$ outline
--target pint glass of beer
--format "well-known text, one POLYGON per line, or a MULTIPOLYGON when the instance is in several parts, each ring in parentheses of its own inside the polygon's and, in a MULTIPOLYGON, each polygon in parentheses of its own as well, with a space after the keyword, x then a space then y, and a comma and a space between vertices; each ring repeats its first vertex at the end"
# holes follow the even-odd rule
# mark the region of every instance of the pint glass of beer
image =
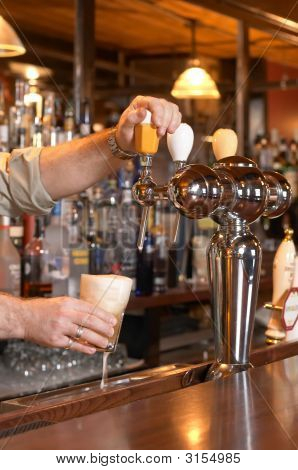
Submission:
POLYGON ((119 336, 122 324, 123 316, 129 299, 132 286, 132 279, 124 276, 114 275, 97 275, 81 274, 80 291, 80 298, 93 304, 94 308, 99 307, 112 314, 116 317, 117 323, 114 327, 114 333, 113 337, 109 338, 109 342, 107 348, 97 348, 98 351, 114 352, 117 346, 119 336))

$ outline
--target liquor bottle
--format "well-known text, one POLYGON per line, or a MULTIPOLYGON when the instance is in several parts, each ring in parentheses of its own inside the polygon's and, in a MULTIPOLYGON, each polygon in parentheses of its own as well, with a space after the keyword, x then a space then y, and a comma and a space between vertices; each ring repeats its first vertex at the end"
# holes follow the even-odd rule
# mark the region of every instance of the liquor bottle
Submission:
POLYGON ((151 230, 154 237, 154 258, 153 277, 154 275, 153 284, 153 291, 157 293, 161 293, 166 291, 167 287, 168 263, 168 238, 166 234, 162 211, 163 208, 162 201, 157 201, 155 208, 154 225, 151 230))
POLYGON ((122 275, 129 277, 133 280, 132 291, 134 291, 136 287, 136 267, 137 259, 136 248, 138 231, 140 223, 140 208, 132 198, 131 188, 124 188, 122 191, 122 199, 120 209, 120 231, 119 229, 121 245, 120 243, 121 256, 120 261, 122 275))
POLYGON ((12 242, 20 255, 21 256, 23 255, 24 235, 24 229, 22 217, 21 219, 17 221, 15 225, 10 225, 9 232, 10 237, 12 242))
POLYGON ((192 264, 192 279, 195 285, 204 285, 208 284, 208 271, 207 250, 212 236, 216 228, 216 224, 209 218, 205 218, 197 221, 194 225, 194 234, 192 238, 192 247, 193 251, 192 264))
POLYGON ((62 201, 57 202, 52 211, 50 223, 46 228, 45 237, 50 247, 51 253, 50 270, 53 286, 53 296, 66 295, 68 291, 69 263, 69 236, 67 228, 62 222, 62 201))
MULTIPOLYGON (((292 237, 293 233, 293 229, 285 229, 285 236, 278 249, 274 258, 273 265, 273 291, 272 302, 273 306, 283 307, 287 295, 289 290, 292 286, 294 276, 296 251, 292 237)), ((268 327, 265 333, 268 343, 272 343, 277 342, 285 338, 285 332, 282 326, 281 319, 281 312, 277 310, 273 310, 268 323, 268 327)))
POLYGON ((253 143, 252 153, 253 155, 253 159, 258 165, 260 161, 260 159, 261 143, 262 135, 259 133, 258 132, 253 143))
POLYGON ((272 170, 273 166, 273 159, 271 150, 268 144, 268 139, 264 135, 261 139, 260 145, 259 156, 259 167, 263 169, 264 170, 272 170))
MULTIPOLYGON (((168 254, 168 271, 167 280, 168 288, 174 288, 178 286, 179 273, 181 270, 180 262, 181 256, 181 252, 183 251, 184 237, 183 235, 184 231, 184 218, 182 217, 179 224, 179 228, 175 243, 169 243, 168 254)), ((169 202, 165 207, 164 219, 163 221, 166 231, 169 240, 173 240, 174 236, 174 230, 176 230, 177 216, 177 211, 175 207, 169 202)))
POLYGON ((55 93, 51 92, 46 95, 44 103, 44 111, 42 120, 43 126, 43 144, 46 146, 55 146, 57 143, 56 127, 55 116, 55 93))
POLYGON ((284 167, 285 166, 289 163, 289 150, 286 139, 285 138, 281 138, 279 148, 279 158, 280 168, 284 167))
POLYGON ((73 140, 73 139, 75 135, 75 122, 73 109, 72 104, 68 104, 65 111, 64 119, 64 123, 65 141, 69 142, 69 141, 73 140))
POLYGON ((0 151, 3 152, 8 152, 9 150, 9 141, 8 122, 5 109, 5 107, 4 88, 1 82, 0 85, 0 151))
MULTIPOLYGON (((273 160, 273 169, 276 171, 282 172, 291 185, 293 193, 293 196, 297 191, 297 173, 295 168, 290 165, 287 144, 285 139, 279 137, 278 129, 271 129, 271 141, 269 147, 273 160)), ((268 238, 264 242, 266 247, 272 251, 276 250, 276 240, 282 240, 284 233, 286 217, 288 219, 289 211, 282 217, 271 219, 263 217, 262 220, 264 230, 268 238)), ((261 169, 271 169, 264 166, 261 169)))
POLYGON ((9 293, 13 295, 20 296, 20 267, 21 263, 19 254, 12 242, 9 235, 10 221, 9 217, 5 216, 0 216, 0 291, 9 293))
POLYGON ((35 116, 33 129, 32 144, 35 147, 42 147, 43 145, 43 126, 41 120, 38 116, 35 116))
MULTIPOLYGON (((34 123, 33 128, 33 134, 34 132, 34 128, 35 124, 41 126, 42 122, 43 98, 38 87, 35 85, 29 85, 29 90, 24 96, 24 103, 26 107, 26 109, 29 109, 32 117, 32 122, 34 123)), ((32 138, 33 140, 33 135, 32 138)))
POLYGON ((152 234, 147 231, 144 241, 143 251, 137 251, 136 287, 135 296, 151 295, 153 292, 153 273, 154 251, 154 242, 152 234))
POLYGON ((44 237, 44 224, 41 217, 36 217, 35 222, 35 230, 33 239, 25 246, 23 261, 23 271, 22 294, 25 297, 50 297, 52 293, 52 286, 50 270, 50 251, 49 246, 44 237))
POLYGON ((81 106, 80 127, 80 136, 83 137, 90 135, 92 129, 91 128, 90 107, 89 101, 90 100, 86 99, 82 102, 81 106))
POLYGON ((117 182, 115 178, 111 176, 108 180, 107 186, 104 191, 103 197, 99 202, 97 206, 98 216, 98 221, 99 225, 98 230, 100 236, 104 242, 109 241, 110 235, 113 232, 117 232, 118 228, 119 218, 119 213, 118 209, 119 205, 119 194, 117 190, 117 182))
POLYGON ((97 234, 95 214, 94 208, 94 204, 90 200, 88 203, 88 215, 87 222, 86 241, 88 245, 89 263, 89 274, 100 274, 102 270, 101 258, 99 256, 99 249, 100 247, 97 242, 97 234))
POLYGON ((269 148, 271 152, 273 169, 275 170, 279 170, 283 167, 283 163, 280 157, 280 140, 279 133, 278 129, 274 128, 270 130, 270 139, 269 148))
MULTIPOLYGON (((286 332, 286 340, 289 341, 297 340, 298 338, 298 323, 297 321, 293 329, 286 332)), ((294 288, 298 289, 298 256, 296 256, 295 260, 295 264, 294 277, 293 282, 291 287, 294 288)))
POLYGON ((25 82, 23 80, 17 79, 15 83, 15 104, 10 108, 9 115, 9 144, 10 150, 14 148, 23 148, 31 145, 31 139, 33 116, 31 108, 25 105, 24 98, 28 91, 29 85, 25 82))
POLYGON ((99 209, 101 205, 103 197, 103 192, 101 186, 94 186, 93 189, 92 201, 88 200, 88 206, 92 204, 92 208, 89 211, 89 215, 87 219, 86 240, 88 244, 89 264, 89 274, 99 274, 103 273, 104 251, 102 244, 102 240, 99 233, 99 218, 101 217, 101 213, 99 209))
POLYGON ((101 245, 101 241, 96 237, 95 233, 93 233, 93 237, 89 236, 88 251, 88 264, 89 268, 88 272, 91 274, 100 274, 106 271, 104 267, 104 259, 105 251, 103 247, 101 245))
POLYGON ((81 237, 80 225, 81 223, 81 209, 80 201, 74 199, 70 201, 70 209, 67 222, 69 230, 69 271, 68 294, 72 297, 79 297, 80 291, 80 282, 81 274, 87 274, 89 270, 88 248, 86 240, 81 237))
MULTIPOLYGON (((286 166, 282 169, 283 174, 289 183, 291 187, 292 191, 292 204, 295 204, 296 200, 298 197, 298 184, 297 161, 297 145, 295 141, 296 140, 292 140, 290 144, 288 156, 288 161, 286 166)), ((296 231, 297 225, 294 220, 295 228, 293 225, 294 233, 295 238, 296 236, 296 231)), ((291 213, 291 208, 290 211, 291 213)), ((298 232, 297 235, 298 237, 298 232)))
MULTIPOLYGON (((64 129, 64 117, 62 103, 61 98, 56 96, 55 99, 55 133, 56 143, 59 144, 64 143, 66 139, 64 129)), ((51 138, 54 139, 54 137, 51 138)))
POLYGON ((134 160, 127 160, 120 169, 118 173, 118 186, 121 190, 126 189, 131 189, 137 178, 138 173, 137 173, 135 165, 133 161, 134 160))
POLYGON ((289 165, 293 167, 296 167, 298 164, 298 143, 294 138, 290 141, 289 154, 289 165))

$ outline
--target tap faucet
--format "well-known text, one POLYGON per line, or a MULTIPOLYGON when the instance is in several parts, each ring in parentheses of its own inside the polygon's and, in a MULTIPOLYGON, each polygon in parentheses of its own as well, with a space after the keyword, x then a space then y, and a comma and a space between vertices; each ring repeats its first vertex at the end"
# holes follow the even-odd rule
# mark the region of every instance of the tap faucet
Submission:
MULTIPOLYGON (((188 124, 182 123, 179 127, 174 134, 167 134, 167 145, 170 153, 175 164, 175 168, 176 172, 177 172, 185 168, 187 160, 192 149, 194 140, 194 134, 192 129, 188 124)), ((174 224, 173 236, 171 240, 172 245, 176 244, 178 236, 181 216, 179 212, 177 211, 174 224)))
POLYGON ((140 162, 141 170, 139 180, 133 185, 132 192, 134 198, 142 207, 141 221, 137 245, 138 249, 142 251, 148 222, 149 210, 154 203, 156 198, 155 191, 157 186, 152 177, 152 156, 158 151, 158 139, 156 129, 151 123, 151 113, 148 109, 146 112, 146 116, 142 122, 135 127, 135 148, 140 157, 140 162))
MULTIPOLYGON (((286 211, 291 201, 291 189, 289 183, 281 174, 271 171, 261 171, 255 162, 245 157, 235 155, 237 148, 237 135, 230 129, 218 129, 211 139, 214 153, 217 160, 212 168, 201 164, 186 165, 185 158, 167 185, 161 188, 155 186, 152 190, 152 201, 159 197, 168 197, 181 215, 194 219, 210 217, 218 224, 218 229, 211 239, 208 251, 208 262, 211 296, 216 358, 207 375, 207 381, 230 375, 250 367, 249 355, 253 329, 260 275, 262 251, 259 242, 248 226, 262 215, 272 218, 278 217, 286 211)), ((191 140, 192 130, 185 131, 190 127, 183 123, 172 137, 168 137, 168 144, 174 160, 178 161, 180 139, 184 144, 188 141, 191 150, 191 140)))
MULTIPOLYGON (((157 152, 158 146, 158 142, 155 129, 151 124, 151 129, 146 128, 151 121, 151 114, 148 110, 146 117, 140 125, 136 126, 135 135, 135 147, 140 156, 140 162, 141 170, 139 179, 132 188, 133 197, 142 207, 142 212, 140 228, 137 246, 140 251, 142 251, 148 220, 149 210, 155 203, 157 199, 169 199, 167 185, 161 187, 155 183, 152 177, 152 155, 157 152)), ((182 123, 174 134, 167 134, 167 143, 170 153, 175 164, 176 173, 186 166, 186 162, 193 146, 194 136, 192 128, 186 124, 182 123)), ((177 213, 173 235, 172 243, 176 243, 179 227, 180 213, 177 213)))

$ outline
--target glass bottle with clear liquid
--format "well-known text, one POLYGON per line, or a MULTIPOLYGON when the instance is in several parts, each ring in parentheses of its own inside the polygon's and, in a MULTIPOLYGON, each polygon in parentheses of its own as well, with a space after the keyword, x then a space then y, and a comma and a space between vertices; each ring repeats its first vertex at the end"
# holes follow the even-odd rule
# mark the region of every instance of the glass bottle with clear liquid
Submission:
POLYGON ((121 252, 121 257, 120 261, 121 267, 121 274, 130 278, 133 280, 132 289, 134 292, 136 285, 136 273, 137 255, 136 251, 137 237, 140 224, 140 209, 136 202, 132 198, 131 188, 126 188, 122 190, 122 199, 120 207, 120 217, 121 223, 119 232, 121 244, 120 248, 121 252))
POLYGON ((8 122, 5 109, 5 105, 4 88, 2 84, 0 82, 0 151, 4 152, 8 152, 9 150, 9 145, 8 122))
POLYGON ((69 235, 67 227, 63 224, 62 217, 62 203, 60 200, 54 207, 51 216, 51 222, 46 228, 46 232, 45 237, 50 246, 51 259, 50 266, 50 273, 53 285, 53 296, 67 295, 68 291, 69 265, 69 235))
POLYGON ((155 247, 154 252, 154 266, 153 270, 154 276, 153 284, 154 288, 154 292, 158 293, 162 293, 167 290, 168 272, 168 238, 166 233, 165 226, 164 214, 163 205, 162 201, 157 201, 155 208, 154 226, 152 228, 152 233, 154 237, 154 243, 155 247))
POLYGON ((103 268, 103 273, 111 273, 118 274, 120 269, 120 248, 118 239, 119 237, 119 225, 120 221, 119 212, 119 195, 117 191, 117 182, 114 178, 110 178, 108 182, 108 186, 104 191, 103 197, 95 204, 94 210, 96 214, 97 227, 96 228, 98 239, 100 239, 104 251, 103 268))
POLYGON ((50 273, 49 271, 50 259, 49 245, 44 238, 44 226, 42 218, 36 216, 35 223, 35 230, 33 239, 25 246, 23 265, 23 297, 50 297, 52 293, 52 285, 50 273))

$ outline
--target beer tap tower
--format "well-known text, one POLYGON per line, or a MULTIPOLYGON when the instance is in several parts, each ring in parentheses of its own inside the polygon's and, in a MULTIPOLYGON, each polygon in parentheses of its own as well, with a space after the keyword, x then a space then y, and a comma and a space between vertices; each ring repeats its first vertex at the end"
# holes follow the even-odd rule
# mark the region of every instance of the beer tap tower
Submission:
POLYGON ((186 161, 193 145, 193 130, 186 124, 181 124, 174 134, 167 136, 169 150, 176 164, 176 172, 167 185, 158 187, 154 182, 150 173, 152 158, 147 156, 151 165, 147 165, 143 156, 144 164, 140 178, 133 188, 134 199, 143 206, 144 215, 142 219, 138 247, 142 250, 142 238, 147 230, 145 225, 148 209, 159 198, 168 198, 178 210, 177 227, 174 233, 177 233, 180 214, 189 218, 198 219, 210 216, 218 225, 218 229, 211 239, 208 251, 209 276, 211 292, 216 361, 208 371, 207 380, 212 380, 223 377, 248 369, 250 365, 249 355, 253 329, 260 275, 262 252, 259 241, 249 228, 249 224, 255 221, 262 215, 272 218, 282 215, 290 205, 291 195, 290 185, 281 174, 271 171, 263 171, 250 159, 235 155, 237 148, 237 135, 230 129, 218 129, 211 139, 216 161, 212 168, 201 164, 193 164, 187 165, 186 161))

